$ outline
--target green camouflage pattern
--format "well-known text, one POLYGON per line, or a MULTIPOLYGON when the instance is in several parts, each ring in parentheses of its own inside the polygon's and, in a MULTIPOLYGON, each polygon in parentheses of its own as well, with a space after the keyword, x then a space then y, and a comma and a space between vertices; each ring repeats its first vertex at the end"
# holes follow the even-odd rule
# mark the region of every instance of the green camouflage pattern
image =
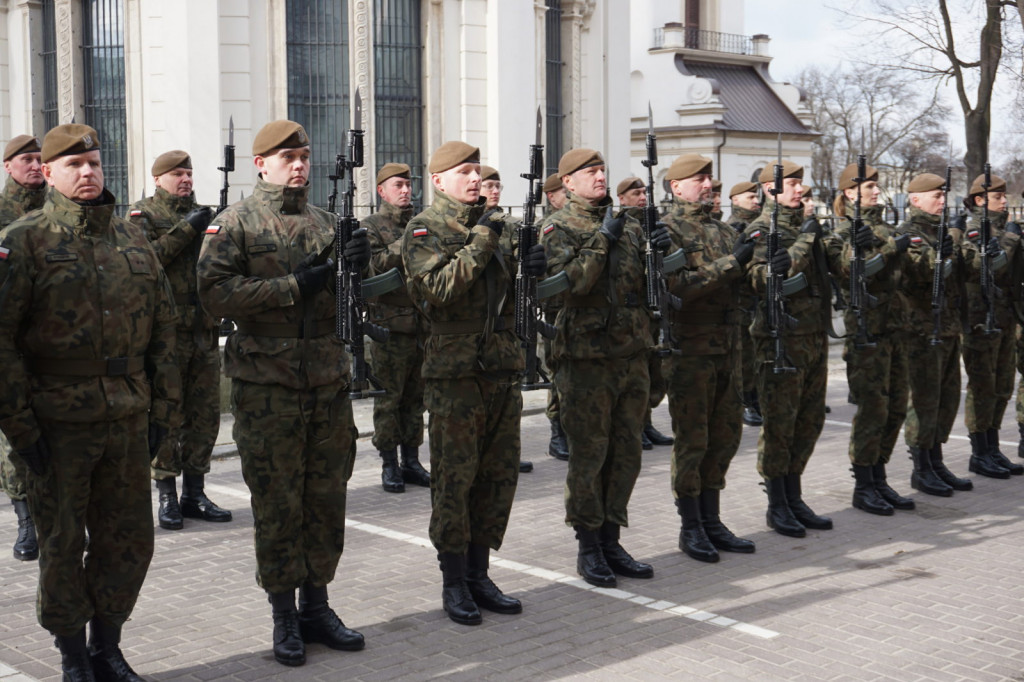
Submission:
POLYGON ((961 381, 960 360, 961 346, 959 336, 944 338, 941 344, 932 345, 927 335, 913 334, 907 338, 908 376, 911 396, 904 431, 905 441, 909 447, 929 448, 947 441, 959 408, 961 381))
MULTIPOLYGON (((361 221, 360 225, 366 228, 371 247, 371 275, 377 275, 396 268, 406 277, 406 272, 402 259, 402 241, 407 224, 413 216, 413 208, 401 209, 383 201, 378 211, 361 221)), ((416 310, 406 290, 399 289, 367 302, 368 320, 389 329, 392 334, 398 333, 425 336, 426 330, 426 321, 416 310)))
MULTIPOLYGON (((1015 328, 1016 372, 1024 378, 1024 328, 1018 323, 1015 328)), ((1018 424, 1024 424, 1024 389, 1024 381, 1020 381, 1017 386, 1016 409, 1016 420, 1018 424)))
MULTIPOLYGON (((757 379, 757 367, 755 356, 753 339, 750 335, 750 327, 757 302, 757 296, 747 295, 741 310, 741 334, 742 355, 741 360, 742 382, 742 394, 749 394, 756 391, 757 379)), ((743 233, 749 223, 760 215, 760 211, 745 209, 734 206, 727 222, 738 234, 743 233)))

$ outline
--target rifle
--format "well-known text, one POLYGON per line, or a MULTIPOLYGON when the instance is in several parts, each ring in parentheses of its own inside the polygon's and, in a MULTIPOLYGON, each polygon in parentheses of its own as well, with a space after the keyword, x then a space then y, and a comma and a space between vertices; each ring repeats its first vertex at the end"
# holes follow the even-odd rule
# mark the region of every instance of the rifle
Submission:
POLYGON ((228 207, 229 174, 235 170, 235 149, 233 139, 234 128, 233 123, 233 116, 229 116, 229 138, 228 142, 224 147, 224 159, 223 166, 217 168, 223 173, 223 182, 220 194, 219 205, 217 211, 218 214, 228 207))
POLYGON ((937 229, 933 277, 932 298, 933 331, 929 343, 934 346, 942 343, 940 336, 941 326, 941 314, 945 296, 944 265, 941 253, 943 244, 948 230, 948 195, 951 185, 952 166, 947 166, 943 188, 944 201, 941 220, 937 229))
POLYGON ((536 141, 530 148, 529 171, 520 175, 528 181, 528 192, 525 199, 523 220, 517 229, 518 245, 518 270, 515 287, 515 333, 526 353, 526 365, 522 386, 523 390, 551 388, 550 380, 539 367, 537 352, 538 332, 547 339, 555 338, 556 329, 540 318, 536 276, 527 275, 523 270, 528 251, 539 241, 535 221, 536 206, 540 202, 544 170, 543 159, 543 147, 541 143, 542 125, 542 114, 538 107, 536 123, 536 141))
POLYGON ((984 166, 984 182, 982 186, 984 190, 983 216, 981 222, 981 254, 982 258, 981 267, 981 292, 983 301, 986 307, 984 334, 989 335, 998 334, 1001 330, 996 326, 995 317, 995 308, 993 298, 994 279, 992 271, 991 259, 996 255, 989 252, 989 242, 991 238, 991 227, 989 215, 989 189, 991 185, 991 165, 986 162, 984 166))
POLYGON ((864 268, 865 264, 863 252, 856 239, 857 232, 864 226, 861 214, 862 200, 861 184, 866 180, 866 156, 859 153, 857 161, 857 176, 854 180, 857 189, 851 237, 850 274, 850 297, 849 306, 856 316, 856 330, 854 338, 854 347, 859 349, 876 347, 876 342, 868 334, 864 317, 864 307, 872 307, 877 304, 877 299, 868 292, 864 268))
POLYGON ((352 357, 353 364, 349 396, 352 400, 384 395, 385 391, 379 381, 370 371, 365 359, 364 334, 377 342, 387 342, 390 330, 363 319, 364 299, 362 289, 362 275, 358 267, 348 263, 343 255, 344 247, 359 227, 359 222, 354 215, 354 201, 356 186, 354 170, 363 166, 363 130, 358 128, 361 123, 361 96, 357 88, 355 99, 353 127, 346 132, 347 158, 339 154, 336 159, 335 175, 340 179, 347 175, 348 184, 343 196, 342 209, 337 218, 334 243, 336 263, 336 334, 346 345, 352 357))
POLYGON ((782 193, 783 171, 781 152, 781 133, 778 138, 778 162, 774 167, 774 185, 770 192, 774 198, 767 243, 766 320, 770 337, 774 340, 775 356, 772 370, 776 374, 797 372, 786 354, 783 339, 785 328, 795 321, 786 313, 783 290, 783 282, 787 273, 775 271, 772 264, 774 255, 781 247, 778 227, 779 209, 778 195, 782 193))

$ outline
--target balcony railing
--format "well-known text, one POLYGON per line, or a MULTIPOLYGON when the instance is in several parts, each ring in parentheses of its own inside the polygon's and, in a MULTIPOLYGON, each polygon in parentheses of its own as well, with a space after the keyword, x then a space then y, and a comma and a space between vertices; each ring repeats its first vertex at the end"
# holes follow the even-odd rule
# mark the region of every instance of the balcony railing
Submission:
POLYGON ((753 39, 749 36, 682 27, 669 27, 668 33, 673 34, 666 41, 666 27, 654 28, 653 49, 677 47, 715 52, 748 55, 755 54, 753 39))

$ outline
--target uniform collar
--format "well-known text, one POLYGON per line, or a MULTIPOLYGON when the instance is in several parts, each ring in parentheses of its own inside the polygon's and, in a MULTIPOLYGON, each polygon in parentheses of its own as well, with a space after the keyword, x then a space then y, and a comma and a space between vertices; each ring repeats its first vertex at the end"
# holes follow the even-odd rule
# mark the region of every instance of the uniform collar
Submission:
POLYGON ((171 209, 177 213, 182 213, 195 207, 196 203, 194 193, 190 193, 188 196, 184 197, 173 195, 164 189, 157 187, 153 197, 156 202, 171 209))
POLYGON ((381 201, 378 213, 388 218, 397 222, 403 222, 407 223, 412 217, 413 213, 413 206, 403 209, 398 207, 385 201, 381 201))
POLYGON ((291 187, 270 183, 260 176, 257 181, 253 194, 257 199, 278 212, 286 214, 299 214, 306 208, 310 186, 308 182, 300 187, 291 187))
POLYGON ((12 176, 8 176, 5 185, 5 193, 13 202, 26 207, 27 210, 33 210, 42 206, 46 199, 47 191, 49 187, 45 181, 40 187, 34 189, 26 187, 15 181, 12 176))
POLYGON ((70 227, 73 231, 96 235, 104 232, 109 229, 115 206, 115 197, 105 188, 99 202, 95 205, 82 205, 70 199, 56 190, 49 193, 47 204, 48 208, 60 224, 70 227))
POLYGON ((581 215, 596 221, 601 222, 608 207, 613 205, 612 199, 607 195, 594 205, 570 191, 567 191, 567 200, 563 210, 567 210, 571 214, 581 215))
POLYGON ((443 192, 435 190, 432 207, 440 212, 442 216, 453 219, 458 223, 466 227, 473 227, 486 210, 486 199, 481 196, 476 204, 464 204, 443 192))

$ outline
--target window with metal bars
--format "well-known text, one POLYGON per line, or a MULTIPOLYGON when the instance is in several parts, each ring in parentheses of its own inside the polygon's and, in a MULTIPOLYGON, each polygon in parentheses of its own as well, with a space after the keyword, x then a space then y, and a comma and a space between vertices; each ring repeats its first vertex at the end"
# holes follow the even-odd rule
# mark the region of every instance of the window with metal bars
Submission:
POLYGON ((548 174, 556 172, 559 160, 565 151, 564 146, 563 127, 565 116, 563 108, 563 72, 564 64, 562 54, 562 17, 561 0, 546 0, 545 33, 546 99, 546 124, 547 130, 546 138, 545 160, 548 174))
POLYGON ((389 162, 407 163, 412 170, 413 188, 413 203, 419 206, 422 202, 424 177, 422 119, 423 113, 422 90, 422 38, 420 16, 420 0, 374 0, 374 55, 375 77, 374 90, 376 117, 376 160, 378 168, 389 162))
POLYGON ((122 0, 83 0, 83 26, 82 39, 85 123, 97 130, 101 145, 105 185, 117 198, 119 214, 123 212, 132 201, 128 195, 127 134, 122 0))
POLYGON ((330 190, 329 176, 334 172, 337 153, 344 153, 345 131, 350 127, 348 36, 348 15, 347 0, 288 0, 286 4, 286 51, 288 79, 288 117, 304 126, 311 142, 310 202, 325 208, 330 190))
POLYGON ((59 124, 56 46, 55 0, 42 0, 41 6, 42 14, 42 48, 40 52, 43 68, 43 83, 42 130, 37 130, 33 133, 41 138, 52 128, 59 124))

